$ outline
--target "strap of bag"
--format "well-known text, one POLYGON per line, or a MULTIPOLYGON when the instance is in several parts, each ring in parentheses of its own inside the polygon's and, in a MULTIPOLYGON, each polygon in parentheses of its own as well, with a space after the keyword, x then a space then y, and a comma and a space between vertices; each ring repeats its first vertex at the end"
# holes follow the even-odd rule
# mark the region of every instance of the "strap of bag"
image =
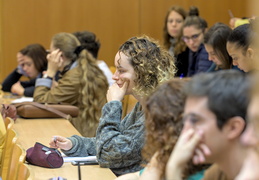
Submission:
POLYGON ((61 117, 69 120, 71 117, 69 114, 66 114, 60 111, 45 105, 46 104, 42 104, 35 102, 24 102, 19 104, 27 105, 25 104, 29 105, 32 105, 41 109, 43 109, 51 112, 61 117))

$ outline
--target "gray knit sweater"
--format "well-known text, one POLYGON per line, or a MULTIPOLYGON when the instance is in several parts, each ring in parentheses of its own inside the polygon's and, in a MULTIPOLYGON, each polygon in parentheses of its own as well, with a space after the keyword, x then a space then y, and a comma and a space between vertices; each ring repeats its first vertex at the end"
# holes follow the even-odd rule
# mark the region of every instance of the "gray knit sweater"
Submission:
POLYGON ((144 144, 144 123, 145 119, 143 111, 140 110, 141 106, 138 102, 132 111, 121 121, 122 107, 122 103, 118 101, 112 101, 106 104, 105 104, 102 110, 102 115, 97 131, 96 137, 92 138, 88 138, 75 135, 69 138, 73 142, 73 147, 68 151, 62 151, 68 156, 85 156, 96 155, 99 163, 101 167, 105 167, 109 168, 117 175, 121 175, 126 173, 138 171, 138 170, 142 169, 141 165, 143 162, 141 156, 141 150, 144 144))

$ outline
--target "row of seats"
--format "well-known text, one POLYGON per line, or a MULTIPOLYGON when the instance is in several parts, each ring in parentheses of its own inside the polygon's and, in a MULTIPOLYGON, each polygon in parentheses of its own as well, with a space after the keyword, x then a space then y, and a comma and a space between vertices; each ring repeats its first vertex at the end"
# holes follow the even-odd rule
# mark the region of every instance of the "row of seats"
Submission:
POLYGON ((25 164, 26 153, 25 151, 17 142, 18 137, 17 134, 13 128, 14 121, 11 118, 7 117, 6 119, 5 117, 6 135, 4 147, 2 154, 1 167, 0 173, 1 173, 2 180, 32 180, 33 178, 33 174, 27 164, 25 164))

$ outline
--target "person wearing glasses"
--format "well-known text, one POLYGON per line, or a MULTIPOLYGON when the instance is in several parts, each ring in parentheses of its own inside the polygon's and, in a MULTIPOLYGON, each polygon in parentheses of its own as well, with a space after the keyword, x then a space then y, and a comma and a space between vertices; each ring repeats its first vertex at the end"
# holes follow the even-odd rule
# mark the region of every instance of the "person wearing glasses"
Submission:
POLYGON ((190 10, 189 15, 185 20, 183 26, 183 36, 182 38, 185 43, 190 50, 189 53, 188 72, 187 76, 189 76, 189 77, 201 72, 205 72, 211 67, 212 63, 212 62, 208 60, 208 53, 207 53, 203 44, 204 36, 207 26, 207 22, 202 18, 198 16, 199 14, 198 9, 195 7, 191 7, 190 10))

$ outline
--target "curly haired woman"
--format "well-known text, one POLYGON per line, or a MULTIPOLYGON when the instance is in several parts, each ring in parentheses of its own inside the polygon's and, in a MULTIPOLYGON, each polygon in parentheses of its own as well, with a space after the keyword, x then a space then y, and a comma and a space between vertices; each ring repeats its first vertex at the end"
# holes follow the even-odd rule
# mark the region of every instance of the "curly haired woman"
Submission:
POLYGON ((134 37, 125 42, 119 49, 115 57, 115 63, 116 71, 113 77, 115 83, 109 87, 107 94, 107 101, 102 110, 102 116, 97 130, 97 134, 95 138, 86 138, 78 136, 74 136, 67 138, 56 136, 55 141, 53 137, 50 143, 50 146, 56 148, 61 148, 64 153, 68 156, 83 156, 96 155, 99 163, 101 167, 109 167, 116 175, 120 175, 131 172, 135 172, 142 169, 141 164, 144 162, 141 156, 141 151, 145 140, 144 132, 145 116, 142 108, 145 98, 161 83, 169 79, 173 78, 175 71, 175 67, 173 62, 173 58, 167 51, 163 49, 153 40, 145 36, 142 37, 134 37), (130 113, 122 120, 122 102, 124 95, 134 95, 138 102, 130 113))
POLYGON ((74 105, 79 107, 79 117, 72 119, 72 123, 83 136, 87 136, 94 137, 101 113, 101 108, 106 102, 105 96, 108 88, 108 84, 106 78, 103 73, 98 67, 94 58, 84 49, 80 45, 80 43, 76 37, 69 33, 57 33, 52 39, 50 47, 50 54, 48 54, 48 67, 46 72, 42 78, 37 79, 36 84, 36 88, 34 94, 34 101, 45 103, 65 103, 74 105), (61 76, 56 85, 52 86, 53 82, 53 78, 59 70, 61 76))

